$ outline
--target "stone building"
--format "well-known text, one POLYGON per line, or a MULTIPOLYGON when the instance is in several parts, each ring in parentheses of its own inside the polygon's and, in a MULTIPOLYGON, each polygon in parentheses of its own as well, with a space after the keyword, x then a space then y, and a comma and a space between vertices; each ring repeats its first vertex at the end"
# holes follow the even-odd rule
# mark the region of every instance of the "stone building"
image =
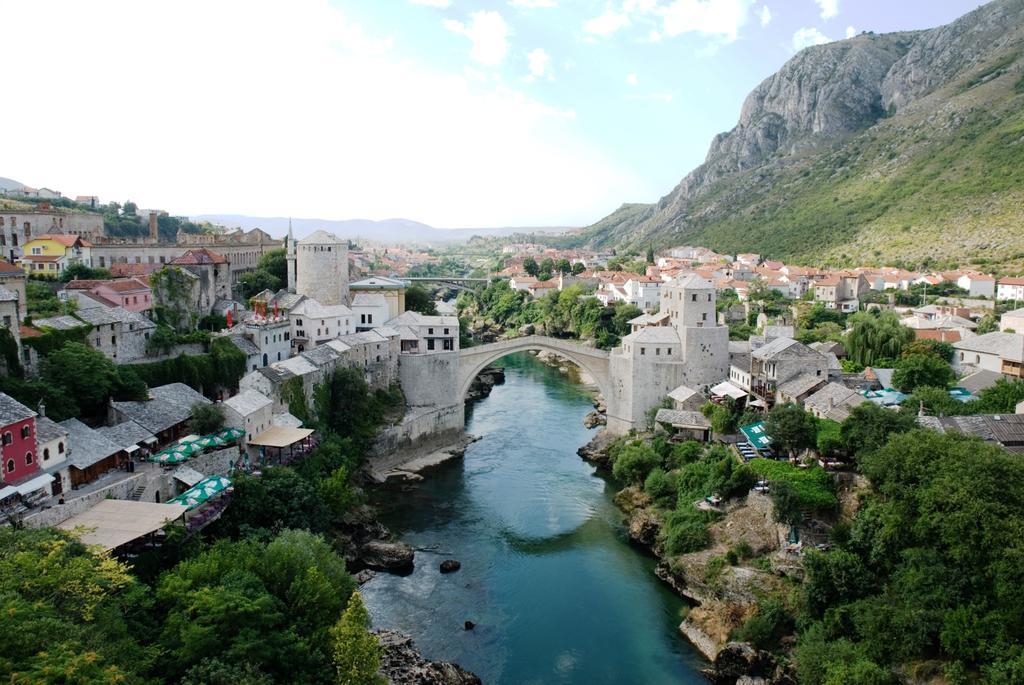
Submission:
POLYGON ((291 274, 294 274, 295 292, 315 300, 325 306, 349 304, 348 242, 322 230, 318 230, 295 244, 294 254, 289 250, 288 261, 291 287, 291 274))
POLYGON ((301 302, 289 309, 287 315, 291 325, 292 345, 298 353, 314 348, 330 340, 356 332, 354 323, 355 319, 353 311, 343 304, 326 306, 311 298, 302 298, 301 302))
POLYGON ((273 401, 266 396, 259 392, 252 390, 245 390, 223 401, 222 405, 225 411, 225 426, 240 428, 245 431, 244 443, 271 427, 273 401))
POLYGON ((384 301, 386 312, 384 321, 390 320, 406 311, 405 304, 405 294, 407 286, 406 281, 379 276, 373 276, 350 283, 350 289, 354 304, 357 297, 363 292, 381 295, 384 301))
POLYGON ((715 313, 716 293, 712 283, 691 273, 666 283, 660 289, 660 315, 667 315, 667 325, 640 326, 622 340, 622 344, 611 353, 609 361, 609 375, 612 380, 611 397, 607 398, 609 430, 620 434, 643 425, 646 411, 657 405, 671 392, 682 384, 700 391, 727 376, 729 364, 728 327, 717 325, 715 313))
POLYGON ((412 311, 407 311, 386 323, 387 327, 396 329, 399 333, 401 342, 400 349, 403 354, 417 354, 458 351, 459 347, 459 322, 456 316, 437 316, 425 315, 412 311))
POLYGON ((51 207, 42 203, 32 210, 0 210, 0 253, 12 263, 24 256, 22 248, 30 240, 49 234, 68 234, 90 240, 103 235, 103 216, 98 214, 51 207))
POLYGON ((0 259, 0 288, 17 294, 17 302, 19 310, 19 320, 23 320, 26 315, 26 275, 24 270, 4 260, 0 259))
POLYGON ((137 312, 129 311, 121 307, 106 308, 98 307, 79 310, 76 314, 77 318, 91 325, 92 329, 86 338, 86 343, 99 350, 115 362, 126 363, 145 357, 147 343, 156 326, 152 321, 137 312))

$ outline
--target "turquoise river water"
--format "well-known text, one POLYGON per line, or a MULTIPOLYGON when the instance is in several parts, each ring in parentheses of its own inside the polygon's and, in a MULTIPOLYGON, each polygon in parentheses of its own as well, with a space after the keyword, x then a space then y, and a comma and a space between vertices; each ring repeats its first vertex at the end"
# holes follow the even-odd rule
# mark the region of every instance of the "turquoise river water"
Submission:
POLYGON ((409 488, 381 492, 376 498, 383 522, 418 551, 415 570, 408 576, 379 574, 361 589, 375 624, 409 633, 427 658, 454 661, 480 675, 485 684, 618 684, 705 683, 698 670, 707 663, 677 631, 683 602, 653 575, 654 561, 627 543, 620 512, 613 503, 614 488, 575 453, 592 435, 581 423, 592 403, 581 387, 525 353, 503 358, 507 381, 467 412, 467 431, 481 438, 469 446, 463 459, 451 461, 428 472, 425 481, 409 488), (437 567, 446 557, 461 560, 462 570, 442 576, 437 567), (477 625, 473 631, 463 630, 467 619, 477 625))

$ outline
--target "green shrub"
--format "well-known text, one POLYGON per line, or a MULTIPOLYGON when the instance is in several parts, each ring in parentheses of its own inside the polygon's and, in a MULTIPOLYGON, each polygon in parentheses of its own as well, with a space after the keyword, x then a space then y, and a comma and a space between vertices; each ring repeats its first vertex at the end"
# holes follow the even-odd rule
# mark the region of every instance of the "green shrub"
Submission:
POLYGON ((643 483, 651 470, 658 466, 660 461, 656 452, 650 446, 643 444, 626 446, 615 459, 612 470, 614 477, 622 482, 633 485, 643 483))
POLYGON ((777 647, 781 638, 793 631, 795 627, 795 621, 786 608, 778 599, 773 598, 767 600, 759 605, 755 614, 749 618, 735 631, 735 638, 740 641, 749 643, 758 649, 767 650, 777 647))
POLYGON ((677 489, 677 478, 676 474, 667 474, 661 467, 656 467, 649 474, 644 483, 644 490, 658 506, 671 506, 675 501, 677 489))
POLYGON ((710 534, 707 528, 708 518, 707 514, 690 506, 674 512, 667 517, 665 523, 665 549, 668 554, 673 555, 685 554, 701 550, 710 543, 710 534))

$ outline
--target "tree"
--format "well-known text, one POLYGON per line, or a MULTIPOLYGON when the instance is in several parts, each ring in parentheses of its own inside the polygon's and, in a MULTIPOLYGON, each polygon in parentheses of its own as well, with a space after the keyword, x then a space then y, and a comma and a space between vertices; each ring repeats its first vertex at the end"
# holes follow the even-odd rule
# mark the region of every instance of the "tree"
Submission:
POLYGON ((999 330, 999 320, 994 311, 986 314, 979 320, 975 331, 979 336, 999 330))
POLYGON ((912 430, 917 426, 914 415, 885 409, 871 402, 865 402, 853 408, 848 418, 842 423, 840 432, 847 449, 851 454, 860 455, 879 448, 886 444, 891 435, 912 430))
POLYGON ((572 275, 578 275, 584 272, 586 269, 585 265, 581 262, 576 262, 572 264, 571 271, 572 275))
POLYGON ((572 266, 568 259, 563 258, 559 259, 555 265, 555 269, 558 273, 563 274, 569 274, 572 270, 572 266))
POLYGON ((77 279, 86 280, 97 279, 101 280, 110 279, 113 277, 109 270, 96 268, 91 268, 79 262, 75 262, 68 266, 61 275, 60 281, 69 282, 77 279))
POLYGON ((246 300, 265 290, 275 291, 279 290, 282 286, 283 281, 268 271, 258 269, 253 271, 242 274, 238 280, 242 295, 246 300))
POLYGON ((526 257, 523 262, 523 269, 528 275, 536 277, 540 271, 537 261, 532 257, 526 257))
POLYGON ((359 592, 353 592, 344 613, 331 631, 331 656, 336 675, 334 682, 338 685, 373 685, 385 682, 379 673, 382 649, 376 636, 369 632, 369 615, 363 603, 359 592))
POLYGON ((76 401, 83 412, 90 416, 95 416, 105 412, 107 401, 111 394, 118 377, 118 370, 115 364, 101 352, 81 343, 69 342, 43 360, 42 377, 44 381, 54 386, 60 387, 76 401))
MULTIPOLYGON (((545 258, 540 262, 539 267, 539 272, 542 274, 548 274, 548 278, 550 278, 550 274, 552 274, 555 268, 554 262, 552 258, 545 258)), ((547 280, 546 278, 541 280, 547 280)))
POLYGON ((655 256, 653 246, 649 246, 646 255, 646 259, 647 263, 653 265, 655 262, 655 256))
POLYGON ((661 460, 659 456, 649 445, 641 443, 627 446, 615 458, 612 470, 614 478, 628 484, 639 484, 643 483, 651 471, 660 464, 661 460))
POLYGON ((845 345, 849 360, 861 366, 875 366, 880 359, 895 359, 899 357, 904 346, 913 340, 914 334, 912 330, 902 325, 895 312, 873 310, 868 312, 859 312, 849 316, 850 331, 847 335, 845 345))
POLYGON ((1004 378, 999 378, 994 385, 980 392, 980 405, 979 409, 985 413, 1013 413, 1017 405, 1024 400, 1024 380, 1017 380, 1011 381, 1004 378))
POLYGON ((417 284, 407 287, 405 295, 405 306, 407 311, 414 311, 426 315, 436 315, 437 311, 435 302, 428 292, 423 286, 417 284))
POLYGON ((786 403, 774 407, 770 412, 766 421, 765 429, 772 441, 773 446, 786 451, 792 455, 803 449, 815 446, 817 431, 817 421, 815 417, 794 403, 786 403))
POLYGON ((288 286, 288 271, 286 249, 275 249, 267 252, 261 257, 257 266, 257 270, 261 270, 266 272, 277 278, 284 286, 288 286))
POLYGON ((914 354, 902 358, 898 361, 893 375, 893 383, 896 389, 908 393, 921 386, 945 388, 953 381, 955 377, 951 367, 948 363, 934 355, 914 354))
POLYGON ((225 421, 225 415, 222 405, 218 404, 208 404, 198 402, 191 407, 190 414, 189 429, 192 433, 200 435, 206 435, 214 433, 222 429, 225 421))

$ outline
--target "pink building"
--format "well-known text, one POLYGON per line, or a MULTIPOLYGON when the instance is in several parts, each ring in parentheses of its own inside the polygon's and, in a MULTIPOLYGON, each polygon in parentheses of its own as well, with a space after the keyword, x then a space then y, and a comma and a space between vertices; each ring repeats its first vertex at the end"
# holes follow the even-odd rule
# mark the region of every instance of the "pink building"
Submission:
POLYGON ((72 290, 86 291, 100 299, 105 304, 112 306, 119 306, 129 311, 138 312, 148 311, 152 306, 152 291, 142 278, 125 278, 110 280, 74 280, 65 285, 66 290, 72 290))

